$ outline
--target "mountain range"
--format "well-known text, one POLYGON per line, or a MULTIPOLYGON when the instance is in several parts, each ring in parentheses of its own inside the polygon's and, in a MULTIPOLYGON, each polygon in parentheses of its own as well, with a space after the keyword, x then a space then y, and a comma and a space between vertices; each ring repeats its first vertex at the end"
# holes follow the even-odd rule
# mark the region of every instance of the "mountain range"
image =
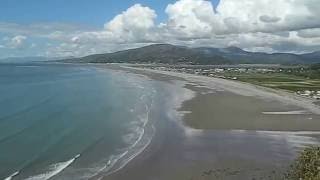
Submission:
POLYGON ((320 63, 320 51, 306 54, 276 53, 250 52, 241 49, 237 47, 217 48, 205 47, 193 48, 182 46, 178 46, 167 44, 155 44, 139 48, 120 51, 112 53, 98 54, 91 55, 79 58, 71 58, 63 60, 63 62, 72 62, 95 63, 155 63, 178 64, 203 64, 201 65, 210 64, 214 65, 217 64, 311 64, 320 63))

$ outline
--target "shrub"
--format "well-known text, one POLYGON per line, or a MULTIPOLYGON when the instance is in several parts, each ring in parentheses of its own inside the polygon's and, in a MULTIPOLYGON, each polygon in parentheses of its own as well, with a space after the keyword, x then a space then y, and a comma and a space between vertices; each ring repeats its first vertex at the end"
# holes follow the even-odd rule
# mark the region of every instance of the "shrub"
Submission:
POLYGON ((299 156, 295 161, 286 175, 286 179, 289 180, 320 180, 320 147, 309 147, 307 148, 301 152, 299 156))

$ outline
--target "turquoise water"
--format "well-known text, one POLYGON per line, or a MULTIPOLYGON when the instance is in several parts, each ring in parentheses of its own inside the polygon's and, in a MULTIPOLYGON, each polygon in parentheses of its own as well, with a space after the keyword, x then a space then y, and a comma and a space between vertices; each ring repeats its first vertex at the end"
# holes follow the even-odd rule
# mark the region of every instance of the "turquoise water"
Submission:
POLYGON ((152 130, 145 131, 148 125, 148 114, 154 100, 156 92, 151 82, 147 78, 113 70, 109 70, 92 66, 52 64, 7 64, 0 66, 0 179, 47 179, 51 178, 60 179, 87 179, 101 172, 106 172, 116 164, 122 158, 131 158, 145 147, 150 141, 152 130))

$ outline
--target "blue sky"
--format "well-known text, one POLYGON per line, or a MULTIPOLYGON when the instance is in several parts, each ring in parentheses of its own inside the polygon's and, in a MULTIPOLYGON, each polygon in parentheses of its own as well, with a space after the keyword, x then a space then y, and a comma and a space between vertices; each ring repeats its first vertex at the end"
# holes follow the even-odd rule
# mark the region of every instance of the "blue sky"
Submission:
POLYGON ((248 51, 267 52, 281 52, 304 53, 320 50, 320 4, 314 0, 299 0, 293 1, 281 0, 151 0, 39 0, 0 0, 0 58, 23 56, 43 56, 52 57, 81 56, 98 53, 112 52, 130 48, 139 47, 155 43, 167 43, 195 47, 205 46, 210 47, 221 47, 236 46, 248 51))
MULTIPOLYGON (((1 0, 0 11, 1 14, 0 21, 5 22, 23 23, 48 22, 59 22, 83 24, 93 26, 99 27, 119 13, 126 10, 129 7, 137 3, 147 6, 157 11, 158 16, 157 21, 162 22, 166 17, 164 11, 167 5, 176 1, 174 0, 104 0, 1 0)), ((210 1, 215 5, 219 2, 217 0, 210 1)))

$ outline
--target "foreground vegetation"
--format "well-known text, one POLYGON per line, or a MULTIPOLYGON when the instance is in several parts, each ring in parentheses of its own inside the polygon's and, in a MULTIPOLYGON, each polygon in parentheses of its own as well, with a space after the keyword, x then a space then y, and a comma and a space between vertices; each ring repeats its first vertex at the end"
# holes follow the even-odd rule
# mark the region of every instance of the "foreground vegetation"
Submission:
POLYGON ((309 147, 300 153, 300 155, 298 158, 291 167, 289 171, 286 175, 286 180, 320 180, 320 147, 309 147))

